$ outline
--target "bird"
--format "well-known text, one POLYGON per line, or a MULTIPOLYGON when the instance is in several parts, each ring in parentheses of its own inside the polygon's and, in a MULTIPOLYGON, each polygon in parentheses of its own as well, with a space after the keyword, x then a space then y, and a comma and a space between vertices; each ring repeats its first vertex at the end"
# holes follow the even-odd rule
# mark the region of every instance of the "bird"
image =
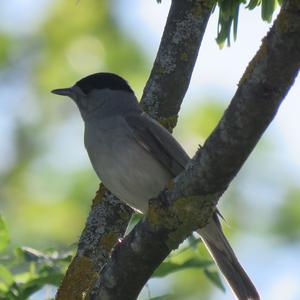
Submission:
MULTIPOLYGON (((82 78, 69 88, 53 89, 52 93, 71 98, 77 105, 84 123, 84 144, 95 172, 104 185, 108 188, 110 192, 133 208, 145 214, 147 213, 149 200, 157 196, 167 185, 171 180, 184 170, 190 159, 186 152, 169 131, 143 111, 132 88, 126 80, 117 74, 105 72, 99 72, 82 78)), ((213 214, 207 225, 197 231, 212 257, 231 288, 236 298, 240 300, 260 300, 259 295, 255 287, 239 262, 224 234, 217 213, 213 214)))

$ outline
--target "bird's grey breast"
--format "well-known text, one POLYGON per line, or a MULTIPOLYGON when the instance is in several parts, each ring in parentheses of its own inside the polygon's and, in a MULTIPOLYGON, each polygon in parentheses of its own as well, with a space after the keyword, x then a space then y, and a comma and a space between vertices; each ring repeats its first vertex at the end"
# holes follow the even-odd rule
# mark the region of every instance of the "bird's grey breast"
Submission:
POLYGON ((115 116, 109 118, 88 120, 85 125, 85 145, 89 155, 92 164, 98 176, 107 188, 120 199, 126 202, 133 207, 143 212, 147 210, 149 199, 156 196, 165 186, 172 175, 150 154, 146 147, 142 147, 137 141, 130 127, 122 116, 115 116))

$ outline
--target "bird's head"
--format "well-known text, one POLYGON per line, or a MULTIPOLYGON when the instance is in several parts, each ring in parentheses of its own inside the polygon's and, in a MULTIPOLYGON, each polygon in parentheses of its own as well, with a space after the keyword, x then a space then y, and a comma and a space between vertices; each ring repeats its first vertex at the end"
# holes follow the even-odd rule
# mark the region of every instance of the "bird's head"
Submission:
POLYGON ((74 100, 78 107, 84 119, 93 112, 100 111, 100 115, 105 117, 114 114, 123 114, 135 110, 139 110, 138 103, 133 91, 127 82, 127 81, 118 75, 111 73, 106 73, 96 73, 88 76, 78 81, 71 87, 52 90, 51 92, 58 95, 67 96, 74 100))

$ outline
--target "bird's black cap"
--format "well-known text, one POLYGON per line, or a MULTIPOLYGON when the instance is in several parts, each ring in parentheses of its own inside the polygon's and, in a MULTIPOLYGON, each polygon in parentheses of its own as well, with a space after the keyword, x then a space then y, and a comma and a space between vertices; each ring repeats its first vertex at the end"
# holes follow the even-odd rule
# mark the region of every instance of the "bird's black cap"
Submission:
POLYGON ((129 85, 126 80, 125 80, 121 77, 115 74, 111 73, 108 73, 102 72, 100 73, 96 73, 88 76, 78 81, 75 85, 79 87, 85 94, 88 94, 91 90, 96 89, 106 89, 117 90, 126 91, 132 93, 134 93, 130 86, 129 85))

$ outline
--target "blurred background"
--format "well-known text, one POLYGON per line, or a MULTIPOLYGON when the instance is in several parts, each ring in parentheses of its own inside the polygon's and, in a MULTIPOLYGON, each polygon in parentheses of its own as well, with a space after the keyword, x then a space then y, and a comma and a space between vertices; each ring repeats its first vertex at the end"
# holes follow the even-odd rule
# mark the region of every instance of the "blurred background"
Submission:
MULTIPOLYGON (((58 1, 44 0, 0 1, 0 211, 10 240, 2 251, 2 259, 10 257, 17 247, 26 246, 40 250, 55 249, 66 251, 73 248, 79 237, 89 210, 92 199, 98 187, 98 181, 90 165, 83 143, 83 124, 76 107, 71 101, 49 94, 51 89, 69 86, 82 77, 94 72, 104 71, 115 72, 128 79, 139 99, 149 74, 157 51, 171 1, 164 0, 161 5, 152 0, 131 1, 119 0, 110 1, 98 0, 58 1)), ((300 299, 300 241, 300 142, 298 137, 300 108, 300 80, 298 79, 283 103, 277 116, 220 202, 220 208, 226 220, 225 230, 242 263, 261 292, 262 299, 276 299, 295 300, 300 299)), ((189 90, 182 106, 175 135, 191 156, 204 141, 219 120, 235 91, 239 80, 249 61, 258 49, 262 38, 272 24, 261 21, 260 8, 250 12, 244 8, 240 12, 237 42, 232 42, 230 47, 219 48, 216 42, 218 15, 216 10, 210 21, 202 45, 189 90)), ((200 269, 183 270, 162 278, 152 279, 140 295, 140 299, 148 299, 167 294, 174 294, 170 299, 233 299, 227 287, 225 293, 210 282, 200 269)), ((208 257, 201 245, 176 256, 177 262, 202 254, 208 257)), ((50 287, 29 297, 31 299, 48 299, 53 297, 54 289, 50 287)), ((0 282, 10 278, 0 267, 0 282)))

